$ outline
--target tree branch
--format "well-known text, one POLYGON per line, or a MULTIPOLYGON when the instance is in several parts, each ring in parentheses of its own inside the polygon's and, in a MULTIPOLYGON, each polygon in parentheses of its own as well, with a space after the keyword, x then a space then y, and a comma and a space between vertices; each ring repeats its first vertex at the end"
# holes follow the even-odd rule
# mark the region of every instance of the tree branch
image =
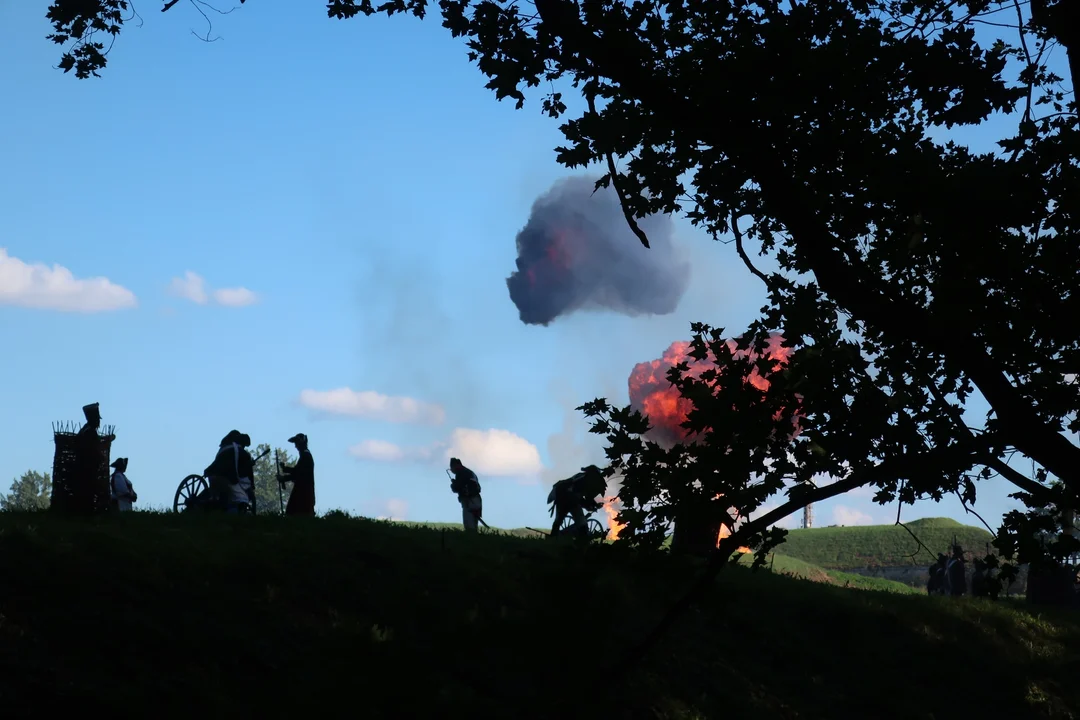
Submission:
POLYGON ((771 279, 758 269, 751 260, 744 249, 743 236, 738 226, 738 219, 736 214, 733 210, 731 217, 731 228, 734 236, 737 251, 745 266, 749 269, 751 273, 760 278, 771 291, 775 287, 771 279))
POLYGON ((1048 489, 1047 487, 1030 478, 1016 470, 999 458, 991 456, 978 458, 982 463, 996 471, 1003 477, 1030 494, 1037 497, 1045 495, 1048 489))
POLYGON ((979 513, 976 512, 973 508, 969 508, 967 504, 964 500, 959 491, 954 491, 966 512, 975 515, 995 539, 997 534, 994 531, 982 517, 979 513))
MULTIPOLYGON (((642 231, 637 222, 628 208, 627 202, 620 183, 612 152, 608 151, 605 154, 609 173, 610 181, 618 199, 624 217, 628 225, 644 247, 650 248, 650 244, 646 234, 642 231)), ((586 96, 589 111, 595 115, 600 116, 595 107, 594 93, 588 92, 586 96)))
POLYGON ((901 514, 903 505, 903 501, 898 491, 897 497, 898 501, 897 514, 896 519, 894 524, 904 529, 917 543, 916 550, 908 557, 914 562, 920 549, 925 549, 932 559, 935 555, 908 526, 901 522, 901 514))
MULTIPOLYGON (((978 459, 981 463, 996 470, 1005 478, 1030 494, 1037 496, 1044 495, 1047 490, 1044 486, 1016 471, 999 458, 988 454, 978 459)), ((963 420, 958 408, 950 405, 936 384, 932 379, 924 377, 923 383, 938 404, 940 410, 948 415, 953 421, 958 431, 969 439, 974 439, 974 434, 963 420)), ((976 512, 976 517, 982 519, 976 512)))

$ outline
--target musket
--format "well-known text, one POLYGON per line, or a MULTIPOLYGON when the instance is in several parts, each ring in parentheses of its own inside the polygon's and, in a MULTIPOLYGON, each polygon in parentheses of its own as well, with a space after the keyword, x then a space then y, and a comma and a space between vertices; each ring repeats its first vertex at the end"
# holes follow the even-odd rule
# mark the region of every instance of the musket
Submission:
POLYGON ((275 475, 277 482, 279 493, 279 509, 281 514, 284 514, 284 506, 281 471, 281 465, 278 452, 275 448, 275 469, 276 467, 275 475))

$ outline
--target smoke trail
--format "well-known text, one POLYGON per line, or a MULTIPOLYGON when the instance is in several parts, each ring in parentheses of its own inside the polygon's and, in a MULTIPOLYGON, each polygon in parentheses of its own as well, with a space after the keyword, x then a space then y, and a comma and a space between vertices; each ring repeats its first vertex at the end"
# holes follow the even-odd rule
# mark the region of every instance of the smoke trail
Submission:
POLYGON ((605 187, 593 193, 595 180, 586 176, 562 179, 534 202, 528 223, 517 235, 517 269, 506 279, 509 292, 523 323, 545 325, 559 317, 580 310, 609 310, 630 316, 670 314, 675 310, 689 283, 691 265, 679 255, 672 241, 673 223, 669 215, 655 215, 640 219, 638 223, 650 239, 651 249, 644 248, 628 227, 614 191, 605 187))

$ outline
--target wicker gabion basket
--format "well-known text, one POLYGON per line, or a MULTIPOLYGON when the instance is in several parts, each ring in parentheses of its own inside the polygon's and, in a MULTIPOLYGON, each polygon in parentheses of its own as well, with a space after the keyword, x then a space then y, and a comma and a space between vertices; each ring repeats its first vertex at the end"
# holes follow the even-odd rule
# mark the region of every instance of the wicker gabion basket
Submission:
POLYGON ((59 513, 88 515, 107 512, 110 506, 110 462, 112 426, 101 426, 98 431, 101 444, 101 456, 93 472, 86 476, 80 472, 77 455, 77 438, 82 423, 54 423, 53 428, 55 446, 50 509, 59 513))

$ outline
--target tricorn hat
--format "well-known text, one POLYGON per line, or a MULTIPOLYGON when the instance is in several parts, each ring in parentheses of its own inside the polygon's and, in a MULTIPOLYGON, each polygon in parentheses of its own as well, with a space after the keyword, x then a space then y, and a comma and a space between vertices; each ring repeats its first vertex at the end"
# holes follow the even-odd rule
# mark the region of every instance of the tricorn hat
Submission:
POLYGON ((83 406, 82 410, 88 421, 92 415, 100 418, 99 403, 96 402, 83 406))
POLYGON ((245 433, 241 433, 236 441, 243 447, 247 447, 251 445, 251 439, 249 435, 245 433))
POLYGON ((118 469, 122 472, 126 469, 128 462, 128 458, 118 458, 110 464, 110 467, 118 469))
POLYGON ((451 457, 449 461, 450 466, 453 466, 458 464, 462 464, 460 459, 455 457, 451 457))
POLYGON ((307 443, 307 436, 302 433, 298 433, 288 439, 288 442, 293 443, 307 443))

